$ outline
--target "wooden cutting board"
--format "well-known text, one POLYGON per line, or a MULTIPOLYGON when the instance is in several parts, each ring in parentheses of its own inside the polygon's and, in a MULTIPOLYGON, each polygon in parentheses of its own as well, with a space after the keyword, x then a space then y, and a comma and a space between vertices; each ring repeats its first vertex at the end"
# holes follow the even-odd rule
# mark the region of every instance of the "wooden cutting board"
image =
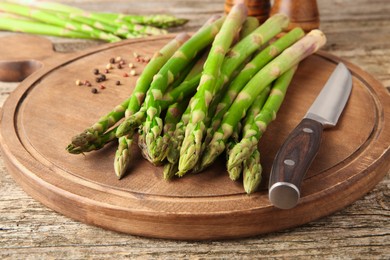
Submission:
POLYGON ((113 160, 116 147, 115 142, 99 151, 81 155, 70 155, 64 150, 72 136, 80 132, 127 97, 131 92, 137 77, 123 77, 124 73, 130 70, 127 65, 122 69, 115 68, 108 74, 104 89, 99 89, 99 94, 91 94, 91 87, 75 86, 75 80, 90 80, 94 88, 98 86, 91 71, 95 68, 103 70, 111 57, 121 56, 128 63, 134 63, 139 74, 145 64, 136 61, 132 52, 149 57, 173 36, 169 36, 125 41, 101 46, 80 53, 60 54, 54 52, 50 43, 40 37, 24 36, 2 38, 0 54, 0 79, 10 81, 23 79, 36 69, 33 74, 25 79, 10 96, 4 106, 1 116, 0 142, 4 160, 9 172, 28 194, 54 210, 79 221, 112 230, 150 237, 197 240, 247 237, 297 226, 330 214, 354 202, 373 188, 385 175, 390 167, 390 97, 383 86, 370 75, 347 61, 343 61, 353 73, 353 89, 350 98, 337 126, 324 132, 321 148, 307 175, 302 188, 302 197, 297 207, 290 210, 275 209, 268 200, 266 188, 271 165, 276 152, 288 134, 302 118, 340 59, 324 52, 308 57, 301 63, 290 87, 284 103, 275 121, 271 124, 259 144, 264 170, 261 190, 252 195, 245 195, 241 181, 233 182, 227 177, 223 158, 203 173, 167 182, 162 179, 162 168, 153 166, 142 158, 138 148, 134 145, 134 158, 128 175, 121 180, 116 179, 113 168, 113 160), (114 84, 118 79, 123 83, 119 87, 114 84))

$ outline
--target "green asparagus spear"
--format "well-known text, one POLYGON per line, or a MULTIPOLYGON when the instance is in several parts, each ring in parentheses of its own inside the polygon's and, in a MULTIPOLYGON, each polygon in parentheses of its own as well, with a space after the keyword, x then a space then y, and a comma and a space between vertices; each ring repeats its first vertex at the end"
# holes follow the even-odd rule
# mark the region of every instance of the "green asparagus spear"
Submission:
MULTIPOLYGON (((240 138, 242 129, 242 125, 243 124, 239 123, 238 124, 234 129, 233 133, 232 134, 227 141, 226 157, 228 157, 225 159, 228 159, 229 153, 232 148, 240 141, 240 138)), ((236 180, 241 176, 242 169, 242 165, 238 165, 238 166, 228 171, 230 179, 235 181, 236 180)))
MULTIPOLYGON (((145 96, 153 79, 154 76, 158 71, 184 42, 188 40, 189 35, 182 33, 177 36, 158 51, 154 55, 141 74, 136 83, 136 85, 131 96, 125 113, 125 117, 128 118, 139 112, 145 96)), ((126 171, 130 162, 130 151, 129 149, 132 143, 133 133, 128 133, 128 134, 119 138, 118 149, 115 155, 114 166, 115 172, 119 179, 122 177, 126 171)))
MULTIPOLYGON (((243 135, 244 137, 248 130, 254 123, 255 118, 260 112, 269 95, 270 91, 270 86, 267 86, 255 99, 253 103, 249 109, 248 110, 247 114, 243 123, 243 135)), ((236 173, 241 174, 236 171, 236 167, 242 168, 242 161, 240 162, 231 167, 230 167, 229 163, 227 169, 228 170, 229 176, 232 180, 236 180, 241 176, 236 173)), ((234 145, 227 146, 230 148, 227 151, 227 161, 229 161, 229 159, 232 155, 232 151, 234 153, 236 147, 239 142, 240 144, 241 138, 235 138, 233 139, 235 140, 234 145)))
POLYGON ((210 144, 207 148, 202 159, 202 164, 203 168, 208 166, 224 151, 227 138, 231 135, 235 125, 244 117, 247 109, 252 104, 254 99, 265 87, 282 74, 299 63, 302 60, 316 51, 326 43, 326 36, 319 30, 313 30, 300 40, 284 51, 277 57, 269 63, 252 78, 241 91, 238 95, 228 111, 225 115, 218 131, 216 131, 210 144))
POLYGON ((207 116, 209 106, 216 93, 219 89, 215 87, 217 79, 220 75, 220 70, 226 54, 232 43, 234 35, 238 33, 246 17, 247 11, 245 4, 238 4, 233 7, 228 15, 219 32, 214 39, 209 55, 205 63, 197 93, 195 94, 191 108, 191 117, 189 123, 186 128, 186 132, 181 149, 179 163, 179 175, 183 175, 195 166, 199 157, 203 135, 205 128, 205 123, 204 121, 207 116))
POLYGON ((95 29, 90 26, 76 22, 62 19, 46 11, 21 5, 8 3, 0 3, 0 11, 12 13, 17 14, 23 16, 30 17, 42 22, 61 27, 69 30, 81 32, 88 34, 93 38, 112 42, 122 40, 118 37, 95 29))
POLYGON ((114 164, 114 169, 116 176, 120 179, 123 177, 129 166, 131 161, 132 153, 131 147, 133 143, 133 134, 129 134, 129 135, 122 137, 118 139, 118 147, 115 153, 114 164))
POLYGON ((227 92, 218 103, 215 113, 212 120, 211 125, 207 130, 205 139, 203 143, 204 147, 207 147, 211 140, 214 133, 219 127, 223 117, 230 107, 237 95, 253 76, 263 67, 270 61, 278 55, 285 49, 290 46, 304 36, 304 32, 301 28, 296 28, 291 31, 273 43, 263 50, 258 54, 248 63, 245 66, 229 85, 227 92))
POLYGON ((143 135, 141 140, 146 141, 141 147, 146 147, 147 151, 145 151, 151 158, 155 158, 154 143, 161 134, 163 126, 162 127, 163 122, 160 117, 161 109, 160 101, 169 84, 173 82, 174 78, 182 71, 184 67, 194 59, 200 51, 204 50, 212 41, 219 30, 224 20, 225 19, 219 19, 211 24, 202 28, 196 33, 184 44, 180 48, 173 56, 160 70, 155 76, 152 82, 146 99, 147 115, 146 121, 143 124, 141 134, 143 135))
POLYGON ((157 159, 161 162, 166 157, 168 150, 168 145, 171 141, 173 135, 176 128, 176 124, 180 121, 183 114, 188 106, 190 98, 188 98, 184 100, 183 101, 172 104, 167 110, 167 112, 164 121, 164 133, 161 140, 161 144, 159 144, 161 152, 160 151, 161 156, 157 159))
POLYGON ((178 171, 178 163, 174 163, 166 162, 168 163, 164 164, 163 172, 163 176, 164 180, 168 180, 167 181, 172 179, 178 171))
MULTIPOLYGON (((166 93, 163 97, 160 102, 162 111, 167 110, 168 106, 172 104, 176 101, 180 101, 187 97, 191 96, 195 92, 198 85, 200 81, 201 74, 200 73, 192 78, 188 79, 184 81, 177 87, 166 93)), ((146 107, 144 103, 140 110, 134 114, 125 119, 119 126, 117 130, 116 134, 118 138, 127 134, 134 130, 137 127, 145 120, 146 114, 146 107)))
POLYGON ((66 149, 69 153, 74 154, 79 154, 101 149, 102 148, 107 144, 112 141, 116 139, 115 132, 116 132, 116 128, 114 128, 99 136, 92 140, 82 143, 79 144, 81 145, 76 145, 72 143, 68 145, 66 149))
POLYGON ((127 14, 105 13, 94 13, 96 14, 110 19, 115 21, 122 22, 124 21, 137 24, 141 24, 148 25, 160 28, 167 28, 179 26, 183 25, 189 21, 187 19, 179 18, 172 15, 161 14, 155 15, 131 15, 127 14))
POLYGON ((58 3, 44 2, 34 2, 36 3, 31 3, 33 7, 39 8, 44 10, 48 10, 57 12, 66 13, 70 18, 83 23, 102 30, 113 33, 113 34, 123 36, 126 38, 130 38, 137 37, 137 35, 156 35, 165 34, 168 32, 165 30, 159 29, 151 26, 147 26, 134 23, 127 23, 122 21, 113 23, 114 19, 92 12, 87 12, 82 9, 63 4, 58 3))
POLYGON ((261 182, 262 178, 262 169, 260 157, 260 153, 258 149, 255 149, 249 157, 241 164, 243 168, 243 182, 244 190, 245 190, 247 194, 251 194, 257 190, 261 182))
POLYGON ((287 71, 276 80, 272 88, 271 93, 264 106, 259 113, 253 120, 252 122, 248 122, 242 139, 231 151, 227 165, 227 169, 232 168, 246 160, 253 152, 257 147, 259 140, 265 131, 270 122, 274 120, 279 109, 283 101, 289 85, 291 81, 296 70, 296 66, 287 71))
POLYGON ((248 16, 243 24, 239 35, 239 39, 243 39, 244 38, 254 31, 254 30, 258 28, 260 24, 259 25, 259 21, 256 17, 250 16, 248 16))
POLYGON ((93 39, 90 35, 80 32, 74 31, 51 25, 34 21, 19 20, 14 18, 8 18, 1 16, 0 19, 0 30, 5 30, 10 31, 27 33, 34 34, 47 35, 61 37, 73 38, 88 39, 93 39))
POLYGON ((156 162, 161 162, 166 157, 168 149, 167 148, 172 136, 175 129, 176 125, 181 118, 181 116, 188 104, 189 98, 191 95, 186 93, 189 91, 195 92, 195 89, 199 84, 203 67, 204 64, 208 55, 208 50, 195 63, 183 82, 179 86, 175 88, 170 92, 163 96, 163 100, 161 103, 162 110, 166 106, 164 103, 171 102, 176 100, 182 105, 182 100, 187 101, 186 106, 181 109, 180 117, 176 116, 177 120, 174 124, 170 124, 169 122, 171 118, 167 117, 169 114, 168 112, 164 121, 164 133, 162 137, 158 137, 156 140, 154 149, 155 153, 155 158, 156 162), (171 129, 170 133, 167 133, 167 126, 171 129))

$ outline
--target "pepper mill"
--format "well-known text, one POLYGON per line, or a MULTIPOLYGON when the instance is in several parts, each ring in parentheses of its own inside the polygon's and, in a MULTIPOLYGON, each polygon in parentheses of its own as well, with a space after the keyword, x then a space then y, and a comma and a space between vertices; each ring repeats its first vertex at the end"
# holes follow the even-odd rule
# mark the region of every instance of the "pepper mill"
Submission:
POLYGON ((290 22, 289 26, 286 30, 290 30, 296 27, 300 27, 307 32, 313 29, 319 28, 320 21, 319 18, 319 13, 316 0, 274 0, 274 3, 271 9, 270 15, 278 13, 284 13, 290 18, 290 22))
POLYGON ((248 10, 248 16, 252 16, 256 17, 259 21, 261 23, 265 21, 269 16, 271 5, 271 1, 269 0, 226 0, 225 3, 225 13, 229 13, 234 4, 240 3, 244 3, 247 6, 248 10))

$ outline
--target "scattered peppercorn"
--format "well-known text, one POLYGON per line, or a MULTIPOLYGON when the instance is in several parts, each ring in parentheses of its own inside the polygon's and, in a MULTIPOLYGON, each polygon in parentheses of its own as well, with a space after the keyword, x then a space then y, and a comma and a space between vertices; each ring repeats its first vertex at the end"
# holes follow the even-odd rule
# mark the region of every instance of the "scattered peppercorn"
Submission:
POLYGON ((99 74, 99 75, 96 79, 95 78, 96 82, 101 82, 106 80, 106 76, 103 74, 99 74))
POLYGON ((114 83, 118 86, 122 84, 121 83, 118 79, 118 81, 115 82, 117 83, 114 83))
POLYGON ((89 87, 93 85, 87 80, 85 80, 84 85, 89 87))
POLYGON ((119 62, 123 59, 119 56, 115 58, 115 62, 119 62))
POLYGON ((133 68, 130 72, 131 77, 132 76, 136 76, 137 74, 135 70, 133 68))
POLYGON ((105 69, 105 73, 108 74, 109 72, 109 70, 107 69, 105 69))
POLYGON ((128 77, 129 76, 128 73, 123 73, 123 77, 128 77))
POLYGON ((93 94, 97 94, 98 92, 99 91, 95 88, 92 88, 91 91, 93 94))
POLYGON ((105 86, 104 85, 100 85, 99 88, 101 89, 105 89, 105 86))
POLYGON ((124 59, 123 61, 122 59, 119 63, 120 65, 124 65, 125 63, 124 59))
POLYGON ((115 63, 115 58, 110 58, 109 61, 112 65, 113 64, 115 63))
POLYGON ((76 80, 75 84, 78 86, 84 85, 83 84, 80 80, 76 80))
POLYGON ((133 56, 136 58, 139 58, 139 55, 135 52, 133 52, 133 56))
POLYGON ((117 67, 118 69, 122 69, 122 65, 120 64, 118 64, 117 67))
POLYGON ((109 62, 106 66, 106 69, 109 70, 113 68, 112 64, 110 63, 109 62))
POLYGON ((94 74, 97 75, 99 74, 99 70, 95 68, 93 71, 94 74))
POLYGON ((135 68, 134 64, 133 63, 129 63, 128 66, 130 68, 135 68))

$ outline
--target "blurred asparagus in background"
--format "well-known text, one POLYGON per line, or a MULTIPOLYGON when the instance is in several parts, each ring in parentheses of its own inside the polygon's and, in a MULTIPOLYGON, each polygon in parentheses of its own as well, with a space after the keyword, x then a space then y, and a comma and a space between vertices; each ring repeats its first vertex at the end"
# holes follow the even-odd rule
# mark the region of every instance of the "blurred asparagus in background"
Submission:
POLYGON ((0 30, 63 37, 98 40, 113 42, 119 41, 123 39, 143 37, 153 35, 160 35, 168 33, 167 29, 173 27, 184 25, 188 20, 165 14, 143 15, 138 15, 118 13, 104 13, 92 12, 64 4, 43 1, 19 0, 10 0, 8 1, 0 2, 0 30))

